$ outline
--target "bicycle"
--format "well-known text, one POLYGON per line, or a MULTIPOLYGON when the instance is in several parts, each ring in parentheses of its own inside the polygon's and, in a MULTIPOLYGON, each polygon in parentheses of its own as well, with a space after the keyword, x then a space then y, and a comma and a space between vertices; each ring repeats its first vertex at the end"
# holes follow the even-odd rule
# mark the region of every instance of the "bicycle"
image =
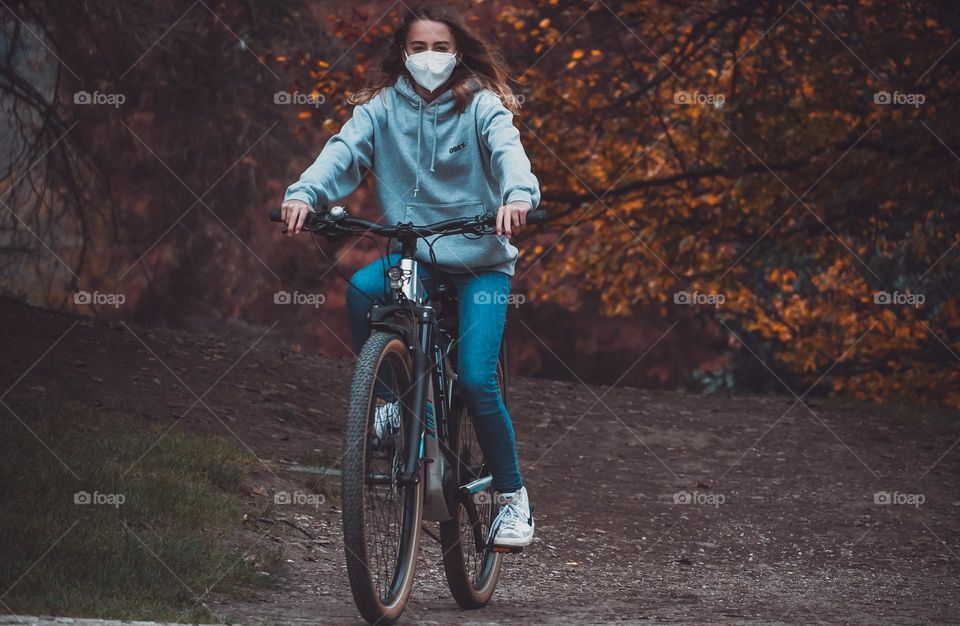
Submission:
MULTIPOLYGON (((419 279, 416 245, 419 238, 462 234, 491 235, 497 217, 492 214, 462 217, 419 226, 409 222, 388 226, 348 216, 344 206, 325 207, 309 214, 302 230, 335 239, 372 233, 400 241, 400 261, 384 272, 390 288, 386 304, 374 304, 368 314, 370 333, 357 358, 347 415, 341 485, 344 542, 350 587, 359 612, 370 623, 391 624, 399 618, 412 591, 421 531, 440 541, 444 570, 452 596, 465 609, 481 608, 490 602, 496 586, 504 554, 523 550, 494 547, 488 530, 499 512, 494 505, 491 478, 456 383, 457 298, 452 288, 440 281, 427 298, 419 279), (379 423, 377 410, 391 397, 399 399, 400 419, 396 422, 379 423), (423 520, 440 522, 439 538, 423 526, 423 520)), ((509 399, 505 332, 498 355, 497 378, 505 405, 509 399)), ((546 222, 545 210, 527 212, 528 225, 546 222)), ((271 221, 281 221, 279 208, 269 212, 271 221)))

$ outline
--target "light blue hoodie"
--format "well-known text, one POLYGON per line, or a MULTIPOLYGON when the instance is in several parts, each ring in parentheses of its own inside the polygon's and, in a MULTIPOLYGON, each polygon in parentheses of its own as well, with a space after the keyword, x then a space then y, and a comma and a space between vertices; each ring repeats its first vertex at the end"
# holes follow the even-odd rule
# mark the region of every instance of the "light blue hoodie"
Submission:
MULTIPOLYGON (((394 86, 386 87, 366 103, 354 107, 352 117, 329 139, 313 164, 287 190, 283 200, 299 199, 316 208, 319 203, 332 203, 352 193, 360 185, 364 168, 373 170, 384 224, 411 221, 418 224, 495 212, 503 205, 519 199, 537 208, 540 201, 539 183, 519 139, 519 132, 512 122, 513 115, 494 92, 485 88, 477 92, 462 114, 457 113, 452 91, 448 89, 428 104, 416 93, 409 78, 404 73, 394 86)), ((455 272, 494 270, 514 275, 518 251, 503 234, 475 238, 459 235, 429 237, 439 269, 455 272)), ((419 261, 432 262, 426 241, 419 240, 416 255, 419 261)))

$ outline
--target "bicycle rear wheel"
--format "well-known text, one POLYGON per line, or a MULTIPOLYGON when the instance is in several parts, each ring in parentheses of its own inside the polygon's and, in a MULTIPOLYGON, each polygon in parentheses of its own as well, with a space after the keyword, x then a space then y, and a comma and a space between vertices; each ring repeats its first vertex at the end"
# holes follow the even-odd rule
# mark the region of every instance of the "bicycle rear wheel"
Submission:
POLYGON ((417 560, 424 503, 422 474, 418 484, 406 488, 397 484, 407 453, 407 430, 412 422, 406 399, 412 381, 411 362, 404 340, 394 334, 375 330, 364 345, 359 356, 353 380, 346 427, 342 482, 343 530, 348 575, 353 596, 360 613, 369 623, 391 624, 401 615, 412 590, 417 560), (378 400, 397 400, 400 408, 399 428, 390 428, 386 437, 374 437, 374 418, 378 400))
MULTIPOLYGON (((485 545, 490 528, 497 514, 491 486, 470 496, 459 495, 454 519, 439 523, 444 568, 449 587, 456 602, 464 609, 477 609, 487 605, 494 594, 504 554, 491 552, 485 545)), ((473 422, 459 398, 455 404, 450 421, 450 455, 455 461, 453 465, 458 488, 490 474, 473 427, 473 422)), ((502 397, 506 397, 506 370, 502 352, 498 362, 497 375, 502 397)))

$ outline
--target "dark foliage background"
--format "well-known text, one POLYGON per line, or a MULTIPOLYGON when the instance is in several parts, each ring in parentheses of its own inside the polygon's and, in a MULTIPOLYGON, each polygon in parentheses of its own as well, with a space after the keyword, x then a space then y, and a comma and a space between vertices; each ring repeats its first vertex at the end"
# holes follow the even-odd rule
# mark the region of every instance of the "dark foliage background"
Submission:
MULTIPOLYGON (((957 70, 960 59, 960 7, 940 1, 738 2, 493 2, 465 4, 471 25, 505 51, 525 107, 516 119, 555 222, 520 236, 523 257, 513 286, 527 301, 512 311, 508 327, 516 372, 597 382, 719 390, 843 392, 862 398, 909 399, 960 406, 960 317, 957 304, 958 151, 957 70), (676 300, 684 292, 712 301, 690 306, 676 300)), ((342 283, 330 263, 346 274, 378 255, 369 242, 322 243, 323 256, 309 239, 285 240, 263 217, 351 113, 346 97, 362 83, 406 5, 382 2, 60 2, 35 0, 6 3, 0 47, 0 167, 0 285, 6 295, 58 309, 255 336, 270 326, 297 348, 347 355, 342 283), (327 302, 319 308, 274 305, 273 294, 281 290, 324 293, 327 302), (123 295, 122 305, 78 303, 77 292, 123 295), (322 104, 277 104, 277 92, 310 94, 322 104)), ((377 216, 369 178, 346 204, 367 217, 377 216)))

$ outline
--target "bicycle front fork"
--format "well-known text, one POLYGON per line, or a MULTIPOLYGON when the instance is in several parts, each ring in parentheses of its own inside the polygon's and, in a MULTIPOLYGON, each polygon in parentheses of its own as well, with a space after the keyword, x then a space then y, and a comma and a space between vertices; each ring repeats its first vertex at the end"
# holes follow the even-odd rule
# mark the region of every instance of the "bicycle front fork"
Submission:
POLYGON ((444 521, 452 518, 450 503, 455 501, 457 493, 445 493, 445 486, 450 484, 450 463, 440 448, 438 437, 439 420, 445 418, 446 388, 435 389, 434 379, 438 364, 435 360, 438 356, 434 354, 433 333, 436 318, 434 308, 424 305, 420 310, 417 326, 419 331, 413 352, 413 367, 414 383, 408 391, 413 396, 406 400, 414 417, 408 430, 407 457, 398 482, 405 487, 419 484, 421 462, 425 467, 425 478, 424 519, 434 521, 444 521), (431 411, 426 407, 429 400, 431 411))
POLYGON ((413 385, 407 390, 408 396, 404 398, 404 403, 409 405, 411 413, 415 416, 408 431, 407 456, 399 481, 402 486, 411 486, 419 483, 419 470, 421 447, 420 443, 425 430, 422 416, 426 415, 425 406, 430 390, 432 365, 429 348, 432 344, 432 331, 435 319, 434 309, 428 305, 420 308, 419 318, 413 326, 420 331, 410 339, 413 344, 412 372, 414 379, 413 385))

